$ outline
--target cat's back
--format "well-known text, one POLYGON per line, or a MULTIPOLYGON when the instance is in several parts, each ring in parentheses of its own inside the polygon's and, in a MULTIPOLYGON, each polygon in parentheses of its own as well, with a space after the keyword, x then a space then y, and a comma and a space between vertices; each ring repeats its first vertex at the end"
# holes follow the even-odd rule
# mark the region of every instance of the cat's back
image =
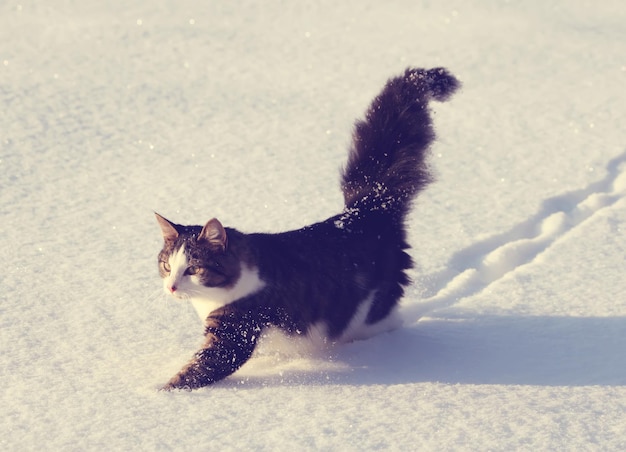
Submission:
POLYGON ((258 233, 246 235, 262 274, 268 276, 297 277, 304 279, 317 279, 315 275, 320 275, 330 281, 352 280, 355 274, 365 275, 370 279, 378 279, 376 273, 385 268, 405 269, 410 267, 405 250, 407 246, 404 241, 403 233, 398 233, 398 228, 376 215, 356 216, 344 212, 321 222, 295 230, 278 233, 258 233))

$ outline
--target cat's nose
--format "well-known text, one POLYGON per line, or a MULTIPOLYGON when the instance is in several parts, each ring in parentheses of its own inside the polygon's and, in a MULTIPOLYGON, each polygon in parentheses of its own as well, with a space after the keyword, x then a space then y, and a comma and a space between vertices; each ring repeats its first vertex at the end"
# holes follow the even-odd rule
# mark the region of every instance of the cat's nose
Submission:
POLYGON ((172 285, 169 289, 171 293, 174 293, 177 289, 176 285, 172 285))

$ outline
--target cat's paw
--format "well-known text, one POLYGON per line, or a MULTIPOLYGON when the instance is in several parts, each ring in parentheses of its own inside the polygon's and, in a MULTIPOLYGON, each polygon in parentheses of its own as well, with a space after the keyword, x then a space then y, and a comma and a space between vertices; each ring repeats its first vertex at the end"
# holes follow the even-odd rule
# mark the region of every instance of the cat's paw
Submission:
POLYGON ((187 382, 182 379, 180 375, 176 375, 165 385, 158 389, 161 392, 170 392, 174 390, 183 390, 189 392, 193 389, 187 382))
POLYGON ((189 385, 179 386, 172 385, 168 383, 157 390, 160 392, 171 392, 175 390, 180 391, 192 392, 192 388, 189 385))
POLYGON ((176 390, 177 391, 182 391, 191 392, 192 388, 188 386, 180 386, 182 387, 175 386, 168 384, 165 385, 158 389, 159 392, 171 392, 176 390))

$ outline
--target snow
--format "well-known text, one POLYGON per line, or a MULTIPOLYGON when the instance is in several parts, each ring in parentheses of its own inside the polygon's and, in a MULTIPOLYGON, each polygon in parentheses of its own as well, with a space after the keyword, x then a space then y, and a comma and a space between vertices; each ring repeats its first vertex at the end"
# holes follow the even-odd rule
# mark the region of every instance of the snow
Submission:
POLYGON ((3 450, 318 450, 601 450, 626 449, 626 233, 626 10, 621 2, 465 1, 221 2, 165 1, 108 2, 55 0, 0 4, 0 256, 3 262, 0 343, 2 382, 0 441, 3 450), (203 224, 212 217, 244 231, 279 231, 299 227, 337 213, 341 206, 338 170, 345 161, 352 125, 385 81, 408 66, 445 66, 463 81, 463 90, 447 103, 433 105, 438 138, 430 158, 438 180, 420 197, 410 218, 410 238, 419 267, 404 302, 404 326, 395 332, 302 356, 267 344, 242 370, 219 384, 194 392, 161 393, 155 390, 181 367, 201 342, 201 328, 192 307, 164 296, 155 260, 162 241, 153 209, 178 223, 203 224))

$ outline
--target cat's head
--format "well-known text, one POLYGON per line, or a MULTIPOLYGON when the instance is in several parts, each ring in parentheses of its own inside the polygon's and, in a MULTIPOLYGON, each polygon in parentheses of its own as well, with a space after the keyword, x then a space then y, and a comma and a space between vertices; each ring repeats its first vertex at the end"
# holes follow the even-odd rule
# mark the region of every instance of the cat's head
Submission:
POLYGON ((157 220, 161 229, 164 241, 163 247, 158 256, 159 273, 162 278, 165 292, 177 298, 219 298, 220 293, 231 288, 237 281, 240 275, 241 268, 238 260, 229 250, 227 231, 217 219, 210 219, 204 227, 200 226, 184 226, 175 224, 156 213, 157 220))

